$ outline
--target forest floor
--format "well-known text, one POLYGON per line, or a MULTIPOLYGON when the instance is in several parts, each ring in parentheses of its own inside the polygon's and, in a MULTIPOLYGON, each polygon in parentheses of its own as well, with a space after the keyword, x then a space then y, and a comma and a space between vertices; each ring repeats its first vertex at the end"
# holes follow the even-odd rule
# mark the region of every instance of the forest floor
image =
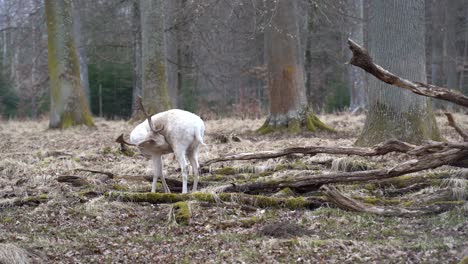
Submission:
MULTIPOLYGON (((81 127, 64 130, 47 130, 48 121, 0 121, 0 262, 8 263, 14 259, 40 263, 214 263, 428 263, 457 263, 468 255, 468 208, 465 195, 460 198, 466 204, 441 214, 413 217, 387 217, 341 210, 330 205, 313 210, 258 208, 230 203, 209 204, 200 202, 189 202, 191 217, 188 225, 177 224, 173 219, 173 205, 111 201, 104 194, 112 191, 145 192, 150 190, 150 182, 132 176, 150 176, 152 172, 149 160, 138 153, 131 157, 122 154, 114 141, 122 132, 128 137, 133 125, 123 121, 108 121, 96 119, 96 129, 81 127), (78 176, 80 180, 70 183, 58 182, 61 176, 78 176), (106 174, 76 170, 85 169, 112 173, 115 177, 110 179, 106 174)), ((295 135, 275 134, 260 136, 253 132, 262 125, 262 120, 223 119, 206 121, 205 147, 201 148, 200 155, 201 162, 230 153, 253 152, 263 150, 277 150, 294 146, 352 146, 363 125, 365 115, 340 114, 319 116, 323 121, 336 129, 338 133, 304 133, 295 135)), ((202 174, 201 181, 209 184, 208 192, 213 186, 240 181, 247 181, 280 173, 295 173, 306 170, 312 173, 331 170, 331 160, 340 156, 322 154, 314 156, 296 156, 254 161, 233 161, 214 164, 202 174)), ((348 194, 372 204, 404 206, 405 196, 386 197, 384 191, 362 184, 338 186, 348 194)), ((409 157, 401 154, 388 154, 368 160, 377 166, 390 166, 409 157)), ((465 194, 468 172, 445 166, 436 170, 421 173, 443 174, 464 179, 465 194)), ((449 141, 461 141, 460 137, 448 126, 444 116, 439 114, 437 118, 443 136, 449 141)), ((173 155, 166 155, 164 161, 166 177, 180 180, 173 155)), ((426 193, 436 193, 440 185, 428 187, 411 194, 414 198, 426 193)), ((455 117, 460 126, 468 128, 468 115, 456 113, 455 117)), ((284 192, 275 194, 297 196, 301 194, 284 192)))

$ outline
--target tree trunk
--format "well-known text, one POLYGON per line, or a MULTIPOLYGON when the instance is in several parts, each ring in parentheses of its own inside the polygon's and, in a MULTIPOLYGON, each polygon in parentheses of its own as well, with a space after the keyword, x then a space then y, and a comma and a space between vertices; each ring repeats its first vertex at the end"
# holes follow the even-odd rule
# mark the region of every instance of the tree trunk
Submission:
MULTIPOLYGON (((350 94, 351 98, 350 103, 350 110, 353 111, 366 108, 366 81, 365 72, 355 67, 349 66, 347 70, 348 70, 348 77, 350 89, 350 94)), ((348 0, 348 10, 350 19, 348 19, 349 27, 349 35, 351 39, 355 40, 360 43, 364 43, 364 5, 363 0, 348 0)), ((351 58, 352 54, 348 50, 348 58, 351 58)))
MULTIPOLYGON (((444 46, 444 51, 446 75, 446 83, 445 87, 450 89, 459 90, 458 86, 458 76, 456 68, 457 46, 456 47, 457 37, 457 18, 458 1, 447 1, 445 5, 445 23, 444 46)), ((454 104, 450 104, 449 108, 454 108, 454 104)))
POLYGON ((164 22, 165 26, 164 28, 165 50, 167 59, 166 64, 168 89, 172 107, 178 107, 177 96, 178 98, 178 73, 180 70, 180 65, 176 64, 178 60, 178 54, 179 46, 181 43, 177 41, 177 23, 179 23, 177 19, 177 14, 180 9, 180 0, 165 0, 164 3, 164 22))
POLYGON ((178 46, 177 47, 177 58, 176 63, 178 68, 177 77, 177 87, 179 108, 193 112, 197 111, 198 107, 196 93, 197 79, 196 68, 194 63, 193 52, 194 51, 192 35, 191 23, 181 21, 193 15, 189 9, 186 0, 180 0, 179 10, 184 10, 188 13, 181 15, 176 30, 176 34, 178 46))
POLYGON ((440 2, 437 0, 430 1, 431 9, 430 7, 432 24, 431 37, 431 83, 438 86, 444 86, 443 77, 443 69, 442 71, 443 63, 443 27, 442 27, 444 19, 444 10, 440 8, 440 2))
POLYGON ((73 32, 75 43, 77 49, 79 62, 80 72, 80 78, 84 91, 88 106, 90 108, 90 89, 89 84, 88 67, 87 62, 86 45, 83 38, 82 27, 81 13, 78 7, 74 6, 72 11, 73 21, 73 32))
POLYGON ((144 105, 149 114, 153 114, 157 112, 168 110, 171 106, 168 90, 166 72, 164 36, 163 1, 140 0, 140 6, 142 42, 142 96, 144 105))
POLYGON ((270 113, 264 124, 257 132, 266 133, 275 131, 279 129, 286 128, 291 132, 299 132, 304 128, 311 131, 319 129, 332 130, 324 124, 309 110, 307 99, 305 92, 303 56, 301 49, 298 21, 297 0, 281 0, 271 3, 271 23, 267 26, 265 34, 265 49, 267 64, 270 109, 270 113))
MULTIPOLYGON (((375 62, 398 76, 416 81, 426 82, 425 59, 424 0, 407 1, 401 0, 392 1, 376 0, 371 7, 371 19, 369 25, 369 47, 371 56, 375 62)), ((368 95, 369 111, 364 128, 355 145, 370 146, 391 138, 396 138, 406 142, 417 143, 427 139, 437 140, 441 139, 430 102, 427 98, 414 95, 407 91, 384 87, 388 85, 372 77, 369 83, 369 91, 368 95)))
POLYGON ((137 98, 142 96, 142 47, 141 17, 139 5, 140 0, 133 0, 132 7, 132 18, 133 50, 132 67, 133 65, 133 80, 132 103, 132 117, 137 117, 138 110, 137 112, 138 107, 137 98))
POLYGON ((66 128, 75 125, 84 124, 90 126, 94 126, 93 120, 90 114, 83 87, 80 78, 80 70, 78 56, 73 36, 70 32, 73 32, 73 24, 72 17, 71 0, 45 0, 46 18, 48 37, 48 59, 51 91, 50 128, 66 128))

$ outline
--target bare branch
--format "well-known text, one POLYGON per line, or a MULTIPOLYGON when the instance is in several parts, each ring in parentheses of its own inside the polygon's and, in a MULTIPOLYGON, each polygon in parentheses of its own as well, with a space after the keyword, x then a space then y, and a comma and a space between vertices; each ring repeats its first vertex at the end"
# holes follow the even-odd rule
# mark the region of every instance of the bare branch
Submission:
POLYGON ((458 92, 450 90, 446 88, 440 87, 434 85, 410 81, 397 76, 378 65, 374 63, 367 51, 351 39, 348 39, 348 44, 353 54, 353 56, 349 63, 363 69, 380 80, 384 82, 410 91, 416 94, 448 101, 468 108, 468 97, 458 92))
POLYGON ((456 123, 452 114, 450 113, 445 113, 446 116, 448 120, 448 125, 454 128, 458 133, 464 140, 466 143, 468 140, 468 133, 467 133, 460 128, 456 123))

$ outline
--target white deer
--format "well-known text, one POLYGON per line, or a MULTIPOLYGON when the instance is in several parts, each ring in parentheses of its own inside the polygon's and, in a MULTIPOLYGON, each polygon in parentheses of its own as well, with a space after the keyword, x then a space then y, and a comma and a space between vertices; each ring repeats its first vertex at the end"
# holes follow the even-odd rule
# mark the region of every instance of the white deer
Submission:
POLYGON ((117 140, 119 143, 136 146, 144 154, 152 156, 153 166, 153 173, 152 192, 156 192, 156 183, 160 175, 165 193, 171 193, 167 185, 163 173, 162 155, 170 153, 174 153, 181 169, 182 179, 182 193, 187 193, 187 188, 188 166, 186 159, 187 156, 191 166, 194 176, 193 191, 197 190, 199 175, 198 150, 200 145, 205 145, 203 141, 205 127, 203 122, 200 117, 192 113, 183 110, 175 109, 170 110, 156 114, 150 117, 147 115, 140 98, 138 98, 139 104, 147 119, 135 127, 130 134, 130 143, 125 142, 123 138, 123 133, 117 140))

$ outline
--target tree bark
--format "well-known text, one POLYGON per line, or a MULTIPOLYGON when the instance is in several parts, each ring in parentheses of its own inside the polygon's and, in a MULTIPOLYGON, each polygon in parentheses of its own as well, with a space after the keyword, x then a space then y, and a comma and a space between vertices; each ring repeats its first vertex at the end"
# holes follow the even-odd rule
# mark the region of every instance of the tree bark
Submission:
POLYGON ((275 131, 282 128, 286 128, 291 132, 299 132, 304 128, 307 130, 314 131, 318 129, 328 130, 332 130, 318 119, 308 108, 307 98, 305 92, 303 55, 301 51, 301 46, 298 22, 298 0, 280 0, 272 2, 270 8, 271 23, 267 26, 265 34, 265 48, 267 64, 269 94, 270 112, 264 125, 257 131, 261 133, 267 133, 275 131))
POLYGON ((151 115, 157 112, 168 110, 171 106, 168 90, 166 70, 164 36, 164 22, 163 1, 144 0, 140 0, 140 6, 142 42, 142 95, 144 107, 151 115))
POLYGON ((73 35, 73 24, 72 17, 71 0, 45 0, 46 19, 48 36, 48 55, 51 93, 51 100, 50 119, 49 128, 66 128, 75 125, 83 124, 89 126, 94 126, 93 120, 89 111, 89 107, 86 100, 83 87, 81 82, 80 73, 79 61, 73 35))
MULTIPOLYGON (((384 0, 377 0, 372 3, 371 10, 372 18, 369 23, 369 47, 371 55, 378 63, 399 75, 405 78, 410 78, 422 82, 426 82, 425 59, 424 0, 407 1, 403 0, 388 1, 384 0)), ((427 98, 422 98, 402 90, 388 89, 386 84, 372 78, 369 83, 369 91, 368 96, 369 110, 363 130, 356 143, 361 146, 370 146, 391 138, 395 138, 412 143, 419 143, 423 140, 441 140, 440 135, 430 103, 427 98)))
MULTIPOLYGON (((364 71, 357 69, 354 67, 348 67, 347 71, 350 88, 350 108, 351 112, 361 109, 361 111, 365 109, 367 105, 366 98, 366 87, 366 79, 364 71)), ((350 38, 360 43, 364 43, 364 5, 363 0, 348 0, 348 12, 349 34, 350 38)), ((348 52, 348 58, 351 58, 352 53, 348 52)))
POLYGON ((132 119, 136 119, 138 116, 138 98, 142 96, 142 34, 141 30, 142 26, 141 21, 141 17, 139 3, 140 5, 140 0, 133 0, 132 7, 132 24, 133 46, 132 44, 133 52, 132 56, 133 76, 133 80, 132 103, 132 119))

